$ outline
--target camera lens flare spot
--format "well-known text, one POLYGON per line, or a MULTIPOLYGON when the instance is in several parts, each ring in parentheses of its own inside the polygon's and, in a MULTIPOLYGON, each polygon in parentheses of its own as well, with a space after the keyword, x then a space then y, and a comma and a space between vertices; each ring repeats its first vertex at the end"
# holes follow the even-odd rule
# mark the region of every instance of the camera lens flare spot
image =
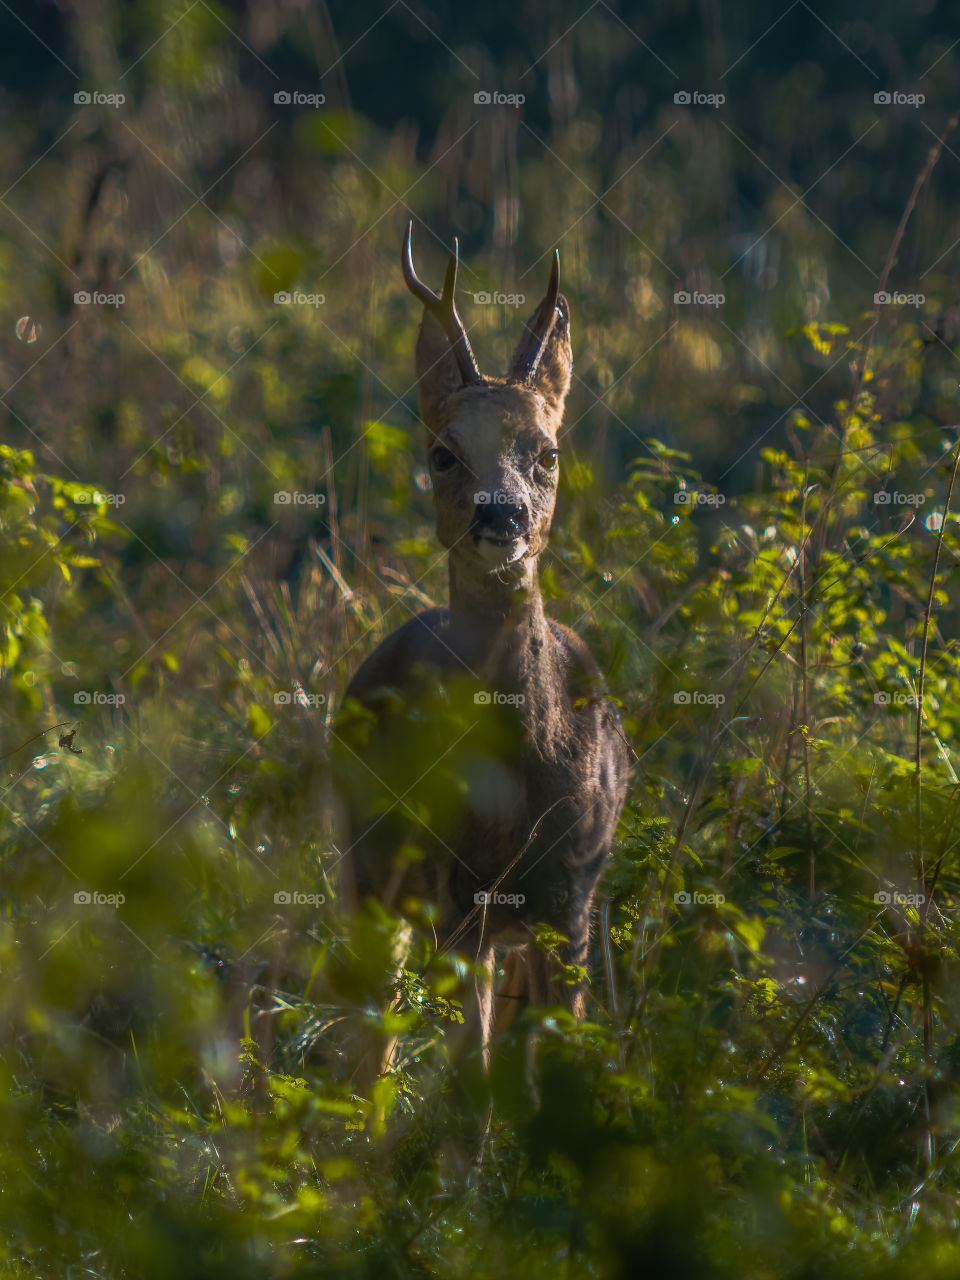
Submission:
POLYGON ((17 320, 15 330, 18 340, 25 344, 30 345, 38 341, 42 332, 41 323, 28 315, 24 315, 17 320))

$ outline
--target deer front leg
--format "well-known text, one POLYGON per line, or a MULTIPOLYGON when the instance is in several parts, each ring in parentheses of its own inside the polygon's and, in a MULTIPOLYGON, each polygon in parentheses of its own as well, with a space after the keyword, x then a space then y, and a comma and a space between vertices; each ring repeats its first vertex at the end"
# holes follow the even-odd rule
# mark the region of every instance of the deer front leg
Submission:
MULTIPOLYGON (((558 954, 551 954, 531 941, 523 947, 511 950, 506 957, 504 978, 496 998, 495 1032, 502 1035, 526 1007, 541 1008, 559 1005, 569 1009, 579 1021, 585 1014, 585 999, 581 985, 568 982, 564 966, 585 964, 589 940, 589 915, 585 913, 580 928, 570 932, 574 935, 559 948, 558 954)), ((537 1055, 540 1033, 534 1028, 527 1034, 524 1050, 526 1083, 534 1106, 539 1107, 541 1099, 537 1076, 537 1055)))
POLYGON ((504 966, 504 977, 495 998, 493 1031, 498 1035, 506 1033, 529 1002, 529 982, 527 970, 528 946, 511 948, 507 953, 504 966))
POLYGON ((565 924, 558 924, 559 932, 568 938, 551 954, 531 941, 527 946, 528 995, 531 1006, 540 1008, 559 1005, 568 1009, 579 1019, 583 1018, 586 1006, 585 995, 582 982, 571 982, 567 971, 568 967, 583 968, 586 964, 589 947, 593 884, 586 887, 574 884, 568 892, 573 905, 565 924))
MULTIPOLYGON (((393 1034, 384 1044, 383 1038, 365 1027, 361 1037, 361 1045, 356 1065, 351 1077, 351 1082, 358 1095, 369 1099, 372 1087, 376 1080, 390 1070, 393 1064, 399 1037, 393 1034)), ((394 975, 394 984, 399 983, 406 965, 412 943, 412 927, 407 923, 403 923, 394 936, 391 957, 391 965, 394 975)), ((397 1002, 395 997, 388 1008, 397 1002)))
POLYGON ((581 983, 571 984, 565 972, 565 966, 580 966, 585 963, 588 947, 588 936, 586 932, 579 937, 561 945, 556 956, 533 944, 529 944, 527 962, 528 1002, 531 1007, 542 1008, 559 1005, 571 1011, 578 1020, 583 1018, 585 1011, 585 995, 581 983))
POLYGON ((493 1025, 494 998, 493 994, 494 948, 487 943, 475 957, 478 970, 473 979, 474 986, 473 999, 466 1002, 464 1023, 449 1028, 446 1034, 447 1063, 442 1090, 445 1116, 444 1141, 437 1153, 438 1161, 461 1177, 468 1178, 481 1158, 491 1119, 492 1107, 489 1084, 490 1048, 493 1025))
POLYGON ((493 989, 494 967, 494 950, 492 945, 485 945, 476 958, 478 970, 473 979, 474 987, 474 1000, 468 1001, 463 1023, 449 1029, 446 1036, 450 1063, 460 1069, 462 1065, 472 1059, 478 1062, 484 1074, 488 1073, 490 1062, 490 1047, 494 1023, 494 998, 493 989))
POLYGON ((504 964, 504 976, 495 997, 494 1032, 499 1035, 507 1032, 518 1016, 528 1006, 540 1008, 558 1004, 567 1008, 580 1020, 585 1014, 585 999, 582 984, 570 984, 564 966, 583 966, 588 958, 590 907, 588 901, 569 926, 569 940, 561 945, 556 955, 548 953, 531 941, 523 946, 511 948, 507 953, 504 964))

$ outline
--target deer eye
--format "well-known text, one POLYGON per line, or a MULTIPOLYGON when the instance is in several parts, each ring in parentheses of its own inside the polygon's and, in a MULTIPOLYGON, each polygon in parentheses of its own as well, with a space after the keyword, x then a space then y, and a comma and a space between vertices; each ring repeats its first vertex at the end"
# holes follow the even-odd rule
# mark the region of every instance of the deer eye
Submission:
POLYGON ((439 446, 433 450, 432 457, 435 468, 439 471, 445 471, 451 469, 457 462, 456 455, 450 450, 443 446, 439 446))
POLYGON ((538 460, 538 465, 548 471, 553 471, 557 469, 559 458, 559 451, 556 449, 546 449, 540 456, 538 460))

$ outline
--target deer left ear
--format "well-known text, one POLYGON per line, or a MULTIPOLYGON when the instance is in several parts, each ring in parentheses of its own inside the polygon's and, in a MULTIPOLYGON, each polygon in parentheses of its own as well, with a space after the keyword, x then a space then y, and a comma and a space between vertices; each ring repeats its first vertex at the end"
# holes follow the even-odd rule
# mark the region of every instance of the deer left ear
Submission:
MULTIPOLYGON (((569 308, 565 295, 559 294, 556 301, 554 322, 538 363, 533 373, 527 377, 527 383, 542 395, 551 411, 558 420, 562 415, 571 380, 573 359, 570 335, 569 308)), ((528 328, 532 328, 537 317, 532 317, 528 328)), ((516 363, 523 342, 514 357, 516 363)))
POLYGON ((544 397, 552 414, 559 422, 570 383, 572 368, 572 351, 570 341, 569 306, 564 296, 559 293, 559 251, 554 251, 550 281, 546 294, 525 328, 525 332, 514 353, 508 375, 509 382, 532 387, 544 397))

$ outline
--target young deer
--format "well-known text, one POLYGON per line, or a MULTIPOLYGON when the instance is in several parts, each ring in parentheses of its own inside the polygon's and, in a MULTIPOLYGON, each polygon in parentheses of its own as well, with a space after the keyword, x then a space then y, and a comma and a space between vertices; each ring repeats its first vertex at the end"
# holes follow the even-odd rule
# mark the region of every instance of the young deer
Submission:
POLYGON ((418 898, 435 904, 434 928, 441 947, 454 945, 480 962, 475 1020, 485 1067, 494 1021, 501 1030, 523 1005, 563 1004, 582 1017, 584 993, 563 968, 586 962, 594 893, 625 798, 628 752, 615 708, 603 695, 599 672, 587 646, 574 632, 544 616, 537 562, 546 545, 554 511, 559 468, 558 436, 572 368, 568 303, 559 292, 559 255, 555 253, 549 289, 522 336, 505 379, 482 376, 454 303, 459 250, 455 242, 440 297, 418 280, 412 261, 410 224, 401 258, 407 287, 425 306, 416 348, 416 367, 440 542, 449 554, 449 608, 434 608, 413 617, 381 643, 353 676, 337 732, 351 776, 343 786, 352 843, 347 856, 347 900, 355 904, 373 897, 393 911, 418 898), (536 925, 545 924, 567 939, 553 957, 533 942, 536 925), (494 947, 507 946, 506 977, 493 1001, 494 947))

